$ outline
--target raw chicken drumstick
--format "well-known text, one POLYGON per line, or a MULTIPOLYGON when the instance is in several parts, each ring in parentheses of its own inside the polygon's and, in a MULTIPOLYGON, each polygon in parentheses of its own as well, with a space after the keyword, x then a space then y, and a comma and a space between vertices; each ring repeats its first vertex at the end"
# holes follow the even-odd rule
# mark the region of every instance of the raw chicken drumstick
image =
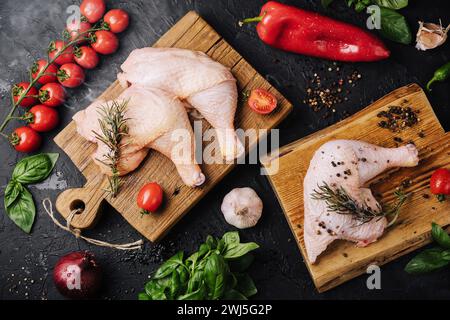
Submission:
MULTIPOLYGON (((185 184, 191 186, 199 186, 206 180, 195 160, 195 141, 188 117, 182 102, 176 99, 164 91, 154 88, 145 89, 132 86, 125 90, 116 100, 117 102, 128 101, 125 116, 127 120, 128 134, 123 138, 118 169, 120 175, 124 175, 136 169, 146 156, 150 148, 154 149, 163 154, 172 160, 185 184), (172 139, 180 134, 184 135, 182 142, 172 139)), ((104 174, 111 175, 111 169, 98 160, 103 160, 104 156, 108 151, 108 146, 96 138, 94 132, 100 133, 99 118, 99 108, 113 101, 96 100, 87 108, 74 115, 78 133, 86 139, 99 145, 92 157, 104 174)))
POLYGON ((334 140, 324 144, 315 152, 304 180, 304 240, 308 258, 311 263, 315 263, 317 258, 333 240, 342 239, 356 242, 358 246, 365 246, 377 240, 383 233, 387 225, 387 219, 383 217, 376 217, 367 222, 363 223, 350 214, 341 214, 334 212, 330 212, 325 201, 314 199, 312 196, 319 186, 326 184, 333 189, 342 188, 357 202, 359 206, 369 208, 377 212, 381 210, 380 206, 369 189, 364 186, 367 182, 389 168, 396 167, 412 167, 418 164, 418 152, 415 146, 411 144, 397 148, 384 148, 361 141, 351 140, 334 140))
POLYGON ((133 50, 121 67, 123 72, 118 74, 118 80, 124 88, 132 85, 147 88, 158 88, 172 94, 174 98, 184 101, 201 113, 204 118, 215 128, 222 154, 228 162, 239 156, 245 151, 234 130, 234 120, 237 103, 237 94, 236 81, 228 68, 213 60, 204 53, 189 50, 173 48, 144 48, 133 50))

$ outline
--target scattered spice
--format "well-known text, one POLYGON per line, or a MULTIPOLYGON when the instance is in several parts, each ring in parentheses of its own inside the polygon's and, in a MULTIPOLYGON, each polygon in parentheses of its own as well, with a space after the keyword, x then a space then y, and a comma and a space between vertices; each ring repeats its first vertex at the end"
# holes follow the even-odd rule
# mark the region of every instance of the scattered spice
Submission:
POLYGON ((418 116, 419 111, 415 111, 409 106, 405 107, 399 106, 390 106, 387 111, 382 111, 377 114, 377 117, 384 118, 378 124, 380 127, 388 129, 393 132, 397 133, 406 128, 411 127, 418 123, 421 120, 418 116))
POLYGON ((425 133, 422 129, 418 134, 419 137, 421 138, 425 138, 425 133))

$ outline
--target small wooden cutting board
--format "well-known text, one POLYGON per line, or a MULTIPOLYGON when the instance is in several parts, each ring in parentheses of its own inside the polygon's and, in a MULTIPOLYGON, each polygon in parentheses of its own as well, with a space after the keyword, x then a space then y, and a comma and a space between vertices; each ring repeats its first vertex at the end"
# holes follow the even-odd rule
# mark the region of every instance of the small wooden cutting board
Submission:
MULTIPOLYGON (((206 177, 206 183, 201 188, 191 188, 184 185, 171 161, 153 150, 136 171, 124 177, 120 193, 115 199, 111 199, 104 190, 107 186, 107 178, 99 172, 91 157, 96 148, 95 144, 90 143, 77 134, 75 125, 73 121, 56 136, 55 141, 70 158, 88 181, 82 188, 66 190, 59 195, 56 204, 58 211, 66 218, 75 208, 84 208, 83 212, 74 217, 72 225, 80 229, 92 227, 105 204, 109 203, 135 228, 150 241, 157 241, 235 166, 234 164, 201 164, 202 170, 206 177), (159 211, 153 214, 142 216, 136 204, 137 193, 143 185, 153 181, 159 182, 165 192, 165 203, 159 211)), ((154 44, 154 47, 174 47, 202 51, 220 63, 230 68, 237 81, 239 92, 247 91, 256 88, 263 88, 273 93, 280 102, 276 112, 265 116, 254 113, 240 101, 236 113, 235 122, 236 128, 270 129, 279 124, 292 109, 292 105, 260 75, 219 35, 196 13, 192 11, 188 13, 154 44)), ((107 100, 116 98, 123 90, 116 80, 100 97, 107 100)), ((211 128, 204 120, 203 130, 211 128)), ((254 143, 246 146, 247 150, 253 147, 254 143)), ((88 106, 79 106, 80 110, 88 106)))
POLYGON ((278 156, 268 157, 261 161, 269 175, 269 179, 278 198, 314 282, 319 292, 325 291, 366 272, 367 267, 372 264, 381 265, 422 246, 430 242, 431 221, 434 221, 444 227, 450 226, 450 201, 439 203, 429 190, 429 180, 433 171, 440 167, 450 168, 450 134, 444 132, 425 94, 417 84, 411 84, 392 92, 356 114, 336 124, 302 139, 280 148, 278 156), (371 187, 374 195, 380 195, 383 202, 390 204, 394 202, 393 192, 405 181, 410 181, 410 185, 403 190, 412 195, 403 207, 397 223, 386 231, 378 241, 364 248, 357 248, 353 243, 346 241, 336 241, 329 246, 314 265, 308 261, 303 240, 303 220, 304 215, 303 192, 303 180, 314 152, 327 141, 337 139, 352 139, 364 141, 385 147, 397 147, 394 137, 400 137, 406 143, 413 141, 419 150, 420 164, 416 167, 389 170, 372 182, 371 187), (387 110, 388 106, 410 106, 419 112, 420 121, 416 126, 404 130, 399 133, 394 133, 378 126, 380 119, 376 115, 383 110, 387 110), (419 132, 423 132, 424 137, 419 137, 419 132))

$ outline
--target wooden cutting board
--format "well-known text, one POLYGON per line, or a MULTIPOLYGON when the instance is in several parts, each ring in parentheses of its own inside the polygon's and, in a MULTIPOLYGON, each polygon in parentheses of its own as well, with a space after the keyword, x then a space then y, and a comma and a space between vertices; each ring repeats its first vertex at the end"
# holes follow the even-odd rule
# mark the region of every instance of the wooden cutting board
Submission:
POLYGON ((411 84, 392 92, 356 114, 336 124, 302 139, 280 148, 279 155, 265 158, 262 162, 270 181, 282 207, 313 280, 319 292, 328 290, 350 279, 366 272, 367 267, 372 264, 381 265, 422 246, 430 241, 431 222, 433 221, 445 227, 450 226, 450 201, 439 203, 429 190, 429 179, 433 171, 440 167, 450 168, 450 134, 444 132, 425 94, 417 84, 411 84), (411 185, 404 190, 412 195, 402 209, 397 223, 392 227, 376 242, 364 248, 357 248, 353 243, 346 241, 334 241, 313 266, 307 259, 303 238, 303 180, 314 152, 325 142, 336 139, 353 139, 365 141, 385 147, 397 147, 394 137, 400 137, 406 143, 413 140, 419 150, 420 163, 417 167, 389 170, 372 182, 371 187, 375 195, 381 195, 381 201, 391 204, 394 202, 393 192, 405 181, 411 180, 411 185), (376 114, 388 107, 397 105, 410 106, 419 111, 420 122, 416 126, 406 129, 399 134, 395 134, 378 126, 379 119, 376 114), (418 136, 421 129, 425 135, 422 139, 418 136))
MULTIPOLYGON (((158 240, 234 167, 234 164, 202 164, 201 167, 207 179, 201 188, 191 188, 184 185, 171 161, 160 154, 152 151, 146 159, 136 171, 124 177, 121 191, 115 199, 111 199, 104 190, 107 186, 107 178, 101 174, 90 157, 97 146, 88 142, 76 133, 76 126, 73 121, 57 135, 55 141, 70 158, 88 181, 82 188, 66 190, 59 195, 56 204, 58 211, 66 218, 73 209, 82 207, 84 211, 73 218, 73 226, 80 229, 92 227, 105 204, 109 203, 135 228, 144 236, 152 241, 158 240), (160 210, 153 214, 142 216, 136 204, 136 199, 139 188, 150 181, 157 181, 165 190, 165 202, 160 210)), ((238 83, 239 93, 260 87, 267 89, 277 97, 279 105, 275 113, 264 116, 254 113, 240 101, 237 109, 235 121, 236 128, 271 129, 282 121, 292 109, 292 105, 260 75, 218 34, 197 13, 190 11, 153 45, 156 47, 175 47, 203 51, 215 60, 230 68, 238 83)), ((116 80, 100 97, 106 99, 116 98, 123 90, 116 80)), ((203 121, 204 130, 211 127, 203 121)), ((88 106, 79 106, 79 110, 88 106)), ((247 150, 254 145, 247 145, 247 150)))

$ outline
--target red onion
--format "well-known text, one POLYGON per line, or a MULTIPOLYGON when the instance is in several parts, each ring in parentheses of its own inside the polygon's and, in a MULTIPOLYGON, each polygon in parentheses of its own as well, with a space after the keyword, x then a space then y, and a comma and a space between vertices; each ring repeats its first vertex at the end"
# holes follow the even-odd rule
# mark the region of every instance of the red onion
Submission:
POLYGON ((59 292, 66 297, 74 299, 83 299, 95 297, 96 294, 100 288, 102 276, 102 272, 100 267, 94 259, 93 255, 87 252, 73 252, 62 257, 55 266, 53 273, 54 282, 59 292))

